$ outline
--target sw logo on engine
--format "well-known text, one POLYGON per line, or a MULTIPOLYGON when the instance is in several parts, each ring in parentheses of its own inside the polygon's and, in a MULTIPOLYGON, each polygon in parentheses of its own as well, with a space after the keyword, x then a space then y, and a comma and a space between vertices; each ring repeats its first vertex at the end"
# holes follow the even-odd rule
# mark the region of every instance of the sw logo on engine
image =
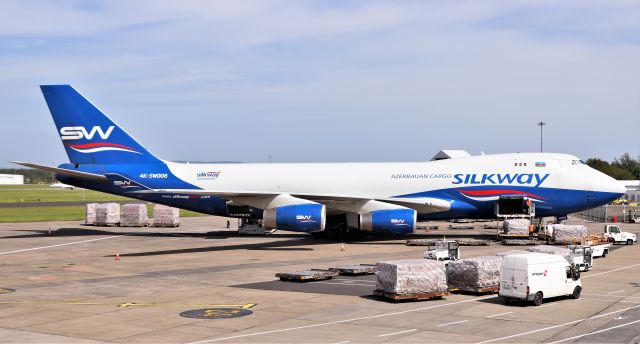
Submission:
POLYGON ((296 220, 297 220, 301 222, 314 222, 316 221, 312 220, 312 216, 310 215, 296 215, 296 220))
POLYGON ((391 223, 397 225, 408 225, 405 221, 405 219, 391 219, 391 223))
POLYGON ((93 126, 89 132, 85 127, 77 126, 73 126, 71 127, 62 127, 59 132, 62 140, 76 140, 85 138, 91 140, 97 134, 104 140, 108 139, 112 132, 115 126, 109 126, 105 131, 99 126, 93 126))

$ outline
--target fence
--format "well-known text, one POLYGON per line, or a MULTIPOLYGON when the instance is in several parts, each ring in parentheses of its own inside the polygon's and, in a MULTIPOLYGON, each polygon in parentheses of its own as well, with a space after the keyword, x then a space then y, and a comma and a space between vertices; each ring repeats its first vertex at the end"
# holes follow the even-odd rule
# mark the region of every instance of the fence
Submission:
POLYGON ((640 206, 616 205, 606 205, 572 214, 573 216, 581 218, 585 220, 597 222, 612 222, 615 214, 619 222, 630 222, 630 219, 640 217, 640 206))

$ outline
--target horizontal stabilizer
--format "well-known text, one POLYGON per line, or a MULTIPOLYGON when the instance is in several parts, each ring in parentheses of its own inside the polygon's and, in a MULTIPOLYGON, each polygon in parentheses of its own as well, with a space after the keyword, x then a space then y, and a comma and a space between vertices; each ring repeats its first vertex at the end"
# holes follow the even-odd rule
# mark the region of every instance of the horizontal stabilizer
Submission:
POLYGON ((97 181, 105 181, 109 180, 103 175, 85 172, 77 171, 61 168, 48 166, 25 162, 11 161, 12 163, 36 169, 55 173, 78 178, 97 181))

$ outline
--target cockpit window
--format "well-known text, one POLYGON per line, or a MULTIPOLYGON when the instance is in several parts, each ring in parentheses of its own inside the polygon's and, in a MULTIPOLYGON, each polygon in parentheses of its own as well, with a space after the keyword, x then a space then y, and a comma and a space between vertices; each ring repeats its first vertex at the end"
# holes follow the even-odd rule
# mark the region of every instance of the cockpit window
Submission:
POLYGON ((572 160, 572 165, 575 165, 586 164, 583 160, 572 160))

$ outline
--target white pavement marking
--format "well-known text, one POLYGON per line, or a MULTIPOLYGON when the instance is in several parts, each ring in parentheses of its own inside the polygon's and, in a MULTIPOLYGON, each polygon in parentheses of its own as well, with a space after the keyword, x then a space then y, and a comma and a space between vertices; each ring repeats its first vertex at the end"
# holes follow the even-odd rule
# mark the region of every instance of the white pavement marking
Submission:
POLYGON ((374 283, 375 285, 376 281, 367 280, 353 279, 345 279, 335 278, 331 280, 338 281, 342 281, 357 282, 374 283))
POLYGON ((623 300, 607 299, 603 299, 585 298, 581 298, 577 300, 580 300, 595 301, 614 302, 619 303, 617 302, 624 303, 633 303, 637 304, 640 303, 640 301, 627 301, 623 300))
POLYGON ((615 291, 607 293, 607 295, 619 293, 625 291, 623 290, 617 290, 619 291, 615 291))
POLYGON ((608 273, 617 271, 634 267, 639 266, 640 266, 640 264, 636 264, 632 265, 615 269, 598 273, 585 276, 580 277, 583 279, 592 277, 608 273))
POLYGON ((640 296, 636 297, 637 296, 619 296, 615 295, 599 294, 586 293, 582 293, 582 295, 599 296, 609 297, 624 298, 640 298, 640 296))
POLYGON ((423 310, 456 305, 495 297, 494 295, 490 295, 472 299, 424 307, 394 312, 378 314, 374 315, 334 321, 307 325, 295 327, 274 330, 268 331, 251 333, 239 335, 211 339, 194 342, 189 343, 194 344, 204 343, 227 340, 261 335, 275 333, 290 331, 309 328, 331 325, 356 321, 361 320, 377 318, 397 315, 415 312, 423 310))
POLYGON ((497 338, 475 343, 478 344, 489 343, 498 341, 517 337, 529 334, 548 330, 556 328, 570 325, 584 321, 599 318, 611 314, 623 312, 631 309, 635 309, 640 307, 640 305, 636 306, 623 309, 602 314, 594 316, 587 318, 580 319, 565 323, 547 327, 529 331, 516 334, 508 336, 497 338))
POLYGON ((548 307, 556 305, 555 303, 547 303, 549 304, 545 304, 534 308, 534 309, 538 309, 546 307, 548 307))
POLYGON ((499 316, 514 313, 512 312, 504 312, 506 313, 502 313, 491 315, 485 317, 488 318, 499 316))
POLYGON ((600 330, 580 335, 568 338, 553 342, 549 343, 551 344, 563 342, 579 338, 587 336, 604 332, 614 329, 634 324, 640 322, 640 320, 635 320, 637 321, 634 321, 619 325, 600 330))
POLYGON ((416 331, 418 330, 416 329, 410 329, 408 330, 401 331, 385 334, 380 335, 377 337, 383 337, 395 335, 405 333, 416 331))
POLYGON ((349 341, 341 341, 343 342, 332 343, 335 344, 346 344, 351 342, 349 341))
POLYGON ((0 252, 0 255, 3 255, 24 252, 38 250, 57 247, 71 245, 79 244, 103 240, 119 237, 124 236, 125 235, 113 235, 115 236, 111 236, 100 238, 86 240, 74 242, 59 244, 33 248, 17 250, 5 252, 0 252))
POLYGON ((460 321, 459 321, 447 323, 437 325, 438 327, 451 325, 456 324, 468 322, 470 320, 462 320, 460 321))

